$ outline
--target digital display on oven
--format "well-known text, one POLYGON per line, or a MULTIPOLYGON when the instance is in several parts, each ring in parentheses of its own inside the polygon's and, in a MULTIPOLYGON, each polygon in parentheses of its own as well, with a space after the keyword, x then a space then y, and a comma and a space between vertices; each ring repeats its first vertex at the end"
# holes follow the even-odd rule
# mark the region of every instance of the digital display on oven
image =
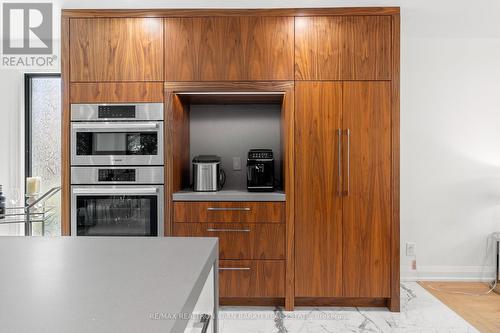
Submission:
POLYGON ((136 170, 134 169, 99 169, 98 172, 98 181, 101 182, 108 182, 125 181, 129 181, 131 182, 136 180, 136 170))
POLYGON ((135 118, 135 105, 98 105, 98 118, 135 118))

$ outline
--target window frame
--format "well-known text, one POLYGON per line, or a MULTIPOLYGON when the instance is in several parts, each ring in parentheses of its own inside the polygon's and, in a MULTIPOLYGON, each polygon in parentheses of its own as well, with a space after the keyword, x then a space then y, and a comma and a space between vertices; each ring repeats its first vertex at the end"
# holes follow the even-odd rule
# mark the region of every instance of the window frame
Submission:
POLYGON ((35 78, 61 78, 61 73, 24 73, 24 106, 25 110, 24 115, 24 171, 25 175, 24 180, 24 190, 26 187, 26 179, 32 176, 32 107, 32 80, 35 78))

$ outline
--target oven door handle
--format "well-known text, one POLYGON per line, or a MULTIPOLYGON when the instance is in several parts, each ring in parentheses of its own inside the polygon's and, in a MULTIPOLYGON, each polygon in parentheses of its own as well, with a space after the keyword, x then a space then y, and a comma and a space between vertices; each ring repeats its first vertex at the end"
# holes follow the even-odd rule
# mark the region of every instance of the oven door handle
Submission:
POLYGON ((125 195, 148 194, 158 194, 158 188, 154 187, 121 187, 119 188, 75 188, 72 190, 74 194, 88 194, 86 195, 101 194, 106 195, 110 194, 125 195))
POLYGON ((158 129, 159 125, 158 123, 154 122, 129 123, 122 123, 106 122, 101 123, 73 123, 72 126, 74 129, 87 130, 103 130, 116 129, 124 131, 131 130, 153 130, 158 129))

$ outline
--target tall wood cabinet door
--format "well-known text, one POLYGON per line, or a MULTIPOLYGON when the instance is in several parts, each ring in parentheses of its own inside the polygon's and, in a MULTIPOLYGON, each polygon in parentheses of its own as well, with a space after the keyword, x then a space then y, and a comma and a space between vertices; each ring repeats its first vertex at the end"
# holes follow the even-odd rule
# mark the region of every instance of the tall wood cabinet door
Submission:
POLYGON ((343 17, 337 16, 319 17, 295 17, 295 80, 391 80, 391 16, 349 16, 343 17))
POLYGON ((293 26, 294 22, 292 17, 238 17, 229 17, 173 18, 165 18, 165 76, 167 81, 270 80, 293 80, 293 43, 294 33, 293 26))
POLYGON ((339 137, 337 129, 341 129, 342 89, 342 83, 332 82, 296 82, 295 89, 295 203, 295 297, 330 297, 342 295, 342 199, 339 194, 340 186, 339 161, 339 137))
POLYGON ((345 130, 343 137, 343 189, 345 193, 343 200, 343 267, 344 297, 390 297, 391 190, 391 82, 344 82, 343 97, 343 126, 345 130))
POLYGON ((163 81, 163 26, 161 18, 72 18, 70 22, 70 51, 71 81, 91 82, 120 81, 163 81))

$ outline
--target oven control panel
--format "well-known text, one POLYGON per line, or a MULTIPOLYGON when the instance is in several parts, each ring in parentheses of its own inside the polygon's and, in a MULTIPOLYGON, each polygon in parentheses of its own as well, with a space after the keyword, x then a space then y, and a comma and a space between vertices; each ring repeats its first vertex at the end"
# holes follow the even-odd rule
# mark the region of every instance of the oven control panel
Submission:
POLYGON ((136 109, 134 105, 98 105, 98 118, 110 119, 119 118, 119 119, 124 118, 135 118, 135 109, 136 109))
POLYGON ((98 169, 98 182, 131 182, 136 181, 136 169, 98 169))
POLYGON ((147 166, 143 167, 139 166, 133 167, 124 167, 116 166, 108 167, 104 166, 98 167, 91 167, 84 166, 80 167, 71 167, 71 185, 110 185, 114 184, 119 185, 155 184, 162 185, 164 184, 164 170, 163 166, 147 166))

